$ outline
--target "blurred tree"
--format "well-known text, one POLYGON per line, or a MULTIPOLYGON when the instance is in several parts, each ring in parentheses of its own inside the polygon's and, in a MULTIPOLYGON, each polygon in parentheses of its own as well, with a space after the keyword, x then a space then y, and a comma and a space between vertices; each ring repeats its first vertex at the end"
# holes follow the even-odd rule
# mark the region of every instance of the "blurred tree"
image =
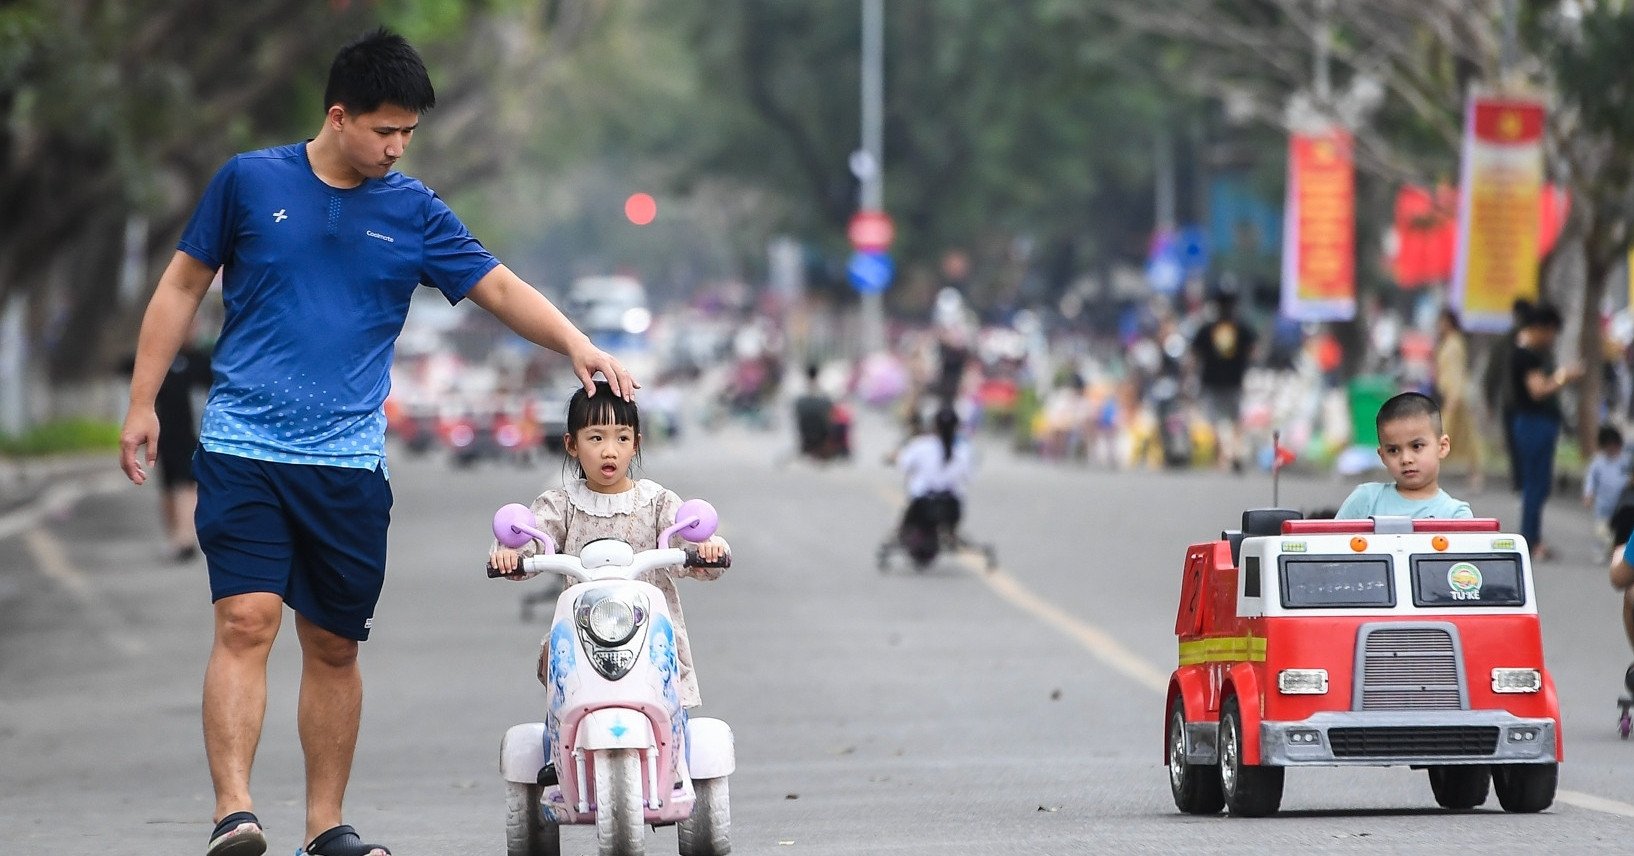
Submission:
POLYGON ((1600 316, 1613 273, 1627 261, 1634 218, 1634 68, 1628 61, 1629 45, 1634 44, 1634 6, 1622 0, 1532 3, 1521 30, 1534 55, 1541 59, 1543 80, 1554 97, 1550 106, 1551 153, 1555 171, 1571 190, 1572 210, 1554 255, 1575 251, 1581 262, 1581 277, 1573 269, 1556 278, 1557 291, 1578 314, 1578 353, 1586 371, 1579 393, 1576 426, 1580 449, 1593 449, 1603 391, 1604 331, 1600 316))
MULTIPOLYGON (((1162 51, 1146 39, 1108 39, 1089 10, 1102 4, 1025 0, 1005 4, 1001 14, 982 0, 946 0, 935 3, 886 3, 885 201, 898 226, 899 267, 933 269, 944 251, 963 250, 973 258, 972 291, 981 305, 1013 298, 1030 259, 1075 259, 1057 270, 1081 269, 1107 257, 1139 256, 1151 223, 1151 148, 1158 124, 1193 107, 1141 69, 1147 57, 1162 51)), ((802 4, 760 0, 707 4, 667 4, 663 11, 696 49, 714 131, 692 150, 697 169, 771 188, 788 206, 774 217, 778 226, 843 249, 843 226, 856 208, 857 185, 847 161, 859 144, 860 13, 854 3, 802 4)))
MULTIPOLYGON (((1358 142, 1358 169, 1391 183, 1428 183, 1457 174, 1465 99, 1472 84, 1519 86, 1541 92, 1549 102, 1549 169, 1571 189, 1572 210, 1563 235, 1545 266, 1544 295, 1576 317, 1578 357, 1588 369, 1579 399, 1578 427, 1583 448, 1590 448, 1597 423, 1604 353, 1599 315, 1611 276, 1628 252, 1634 205, 1634 69, 1627 61, 1627 47, 1634 38, 1634 6, 1624 0, 1544 0, 1528 3, 1468 3, 1461 0, 1371 0, 1365 4, 1315 0, 1123 0, 1107 7, 1115 20, 1136 32, 1188 45, 1194 60, 1175 77, 1194 91, 1219 99, 1229 110, 1278 128, 1287 125, 1289 102, 1312 97, 1316 35, 1325 20, 1331 27, 1333 98, 1316 107, 1341 116, 1349 106, 1372 103, 1377 109, 1368 122, 1349 115, 1358 142), (1508 23, 1520 34, 1505 65, 1503 32, 1508 23), (1514 22, 1503 19, 1509 6, 1519 12, 1514 22)), ((1358 212, 1364 223, 1382 212, 1358 212)))
POLYGON ((205 0, 14 0, 0 4, 0 165, 0 308, 16 293, 31 296, 31 322, 51 381, 85 378, 108 365, 112 348, 127 348, 144 301, 120 301, 119 276, 128 235, 137 238, 138 284, 146 292, 207 179, 226 158, 237 151, 289 141, 311 133, 322 114, 321 89, 335 48, 371 26, 387 23, 411 37, 426 55, 441 102, 414 151, 414 164, 433 186, 484 181, 502 174, 543 107, 526 95, 575 46, 610 0, 329 0, 257 0, 227 4, 205 0))

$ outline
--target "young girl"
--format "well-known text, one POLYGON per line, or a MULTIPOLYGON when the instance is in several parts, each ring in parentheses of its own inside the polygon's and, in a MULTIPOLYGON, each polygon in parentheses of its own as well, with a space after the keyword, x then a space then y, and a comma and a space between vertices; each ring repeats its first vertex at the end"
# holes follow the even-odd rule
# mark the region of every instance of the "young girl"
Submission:
MULTIPOLYGON (((635 404, 614 394, 606 382, 597 382, 595 395, 588 395, 581 389, 575 392, 568 405, 564 445, 567 456, 575 461, 579 477, 559 488, 545 491, 531 505, 537 528, 552 537, 561 553, 577 555, 587 543, 604 537, 628 542, 636 551, 655 548, 658 536, 673 523, 681 500, 675 493, 648 479, 633 480, 629 471, 639 457, 641 438, 639 413, 635 404)), ((685 708, 697 707, 700 699, 674 578, 683 576, 704 580, 718 579, 722 569, 672 566, 651 571, 647 580, 663 591, 674 626, 676 659, 679 666, 679 699, 685 708)), ((516 551, 495 544, 490 550, 489 564, 519 580, 520 558, 537 554, 540 546, 535 541, 516 551)), ((729 554, 729 545, 717 535, 696 546, 700 560, 715 562, 729 554)), ((548 665, 541 657, 540 682, 549 681, 548 665)))

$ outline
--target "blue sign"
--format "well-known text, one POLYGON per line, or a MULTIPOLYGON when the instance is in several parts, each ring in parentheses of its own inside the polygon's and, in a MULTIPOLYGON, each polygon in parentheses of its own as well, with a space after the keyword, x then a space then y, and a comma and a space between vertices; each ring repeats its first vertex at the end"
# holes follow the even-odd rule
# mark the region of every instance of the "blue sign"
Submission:
POLYGON ((876 251, 860 251, 852 254, 847 266, 848 279, 854 288, 861 294, 875 294, 883 292, 890 285, 894 272, 894 265, 888 253, 876 251))

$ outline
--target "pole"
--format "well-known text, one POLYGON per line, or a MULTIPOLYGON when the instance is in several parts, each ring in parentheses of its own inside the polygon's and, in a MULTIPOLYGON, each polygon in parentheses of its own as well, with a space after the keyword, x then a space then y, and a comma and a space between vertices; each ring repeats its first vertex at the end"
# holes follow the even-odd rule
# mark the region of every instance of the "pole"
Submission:
POLYGON ((870 167, 861 178, 860 208, 867 210, 883 210, 883 0, 863 0, 862 14, 861 117, 861 142, 870 167))
POLYGON ((1315 35, 1314 68, 1314 93, 1317 109, 1326 114, 1331 98, 1330 58, 1331 48, 1331 20, 1334 0, 1319 0, 1315 35))
MULTIPOLYGON (((860 171, 860 207, 864 210, 883 211, 883 43, 884 27, 883 0, 862 0, 861 101, 861 139, 866 168, 860 171)), ((864 355, 882 351, 885 345, 883 296, 880 292, 861 295, 861 340, 864 355)))
POLYGON ((1518 41, 1517 0, 1504 0, 1503 5, 1502 37, 1500 57, 1500 85, 1507 90, 1515 66, 1518 41))

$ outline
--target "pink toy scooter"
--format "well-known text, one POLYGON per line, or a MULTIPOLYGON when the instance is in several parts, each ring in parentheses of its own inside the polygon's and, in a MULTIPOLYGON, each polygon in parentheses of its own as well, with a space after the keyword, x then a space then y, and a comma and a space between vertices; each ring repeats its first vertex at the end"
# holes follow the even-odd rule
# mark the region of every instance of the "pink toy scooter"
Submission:
POLYGON ((678 698, 674 629, 662 591, 639 578, 654 568, 700 561, 686 549, 664 547, 675 533, 694 543, 706 540, 717 530, 718 516, 709 503, 695 499, 682 503, 674 525, 660 536, 657 548, 638 552, 625 542, 610 539, 591 542, 577 557, 557 554, 549 536, 535 529, 531 511, 517 503, 496 512, 493 529, 500 543, 515 548, 537 539, 545 552, 523 560, 521 569, 529 575, 556 572, 572 583, 558 598, 549 640, 546 721, 512 726, 501 741, 501 769, 507 785, 507 856, 555 856, 560 853, 559 827, 565 824, 595 824, 600 856, 638 856, 645 852, 644 826, 677 824, 681 856, 717 856, 731 852, 728 777, 736 767, 732 734, 725 721, 688 717, 678 698))

